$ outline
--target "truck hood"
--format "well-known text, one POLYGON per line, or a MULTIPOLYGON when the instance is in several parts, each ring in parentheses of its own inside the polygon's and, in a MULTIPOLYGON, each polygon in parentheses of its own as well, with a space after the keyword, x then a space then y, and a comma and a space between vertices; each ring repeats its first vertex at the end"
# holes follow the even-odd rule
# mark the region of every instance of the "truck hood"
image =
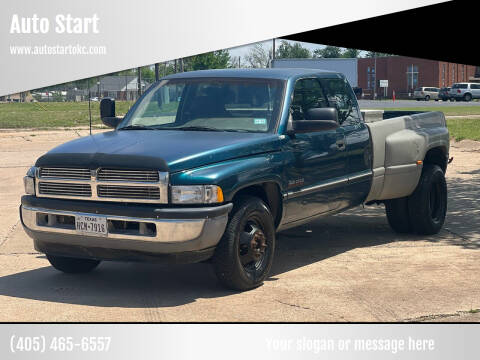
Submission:
POLYGON ((222 132, 159 130, 152 131, 144 130, 130 130, 126 131, 110 131, 77 139, 58 146, 39 158, 35 166, 80 167, 94 169, 101 167, 136 169, 157 169, 161 171, 177 172, 235 158, 279 150, 282 137, 278 134, 222 132))

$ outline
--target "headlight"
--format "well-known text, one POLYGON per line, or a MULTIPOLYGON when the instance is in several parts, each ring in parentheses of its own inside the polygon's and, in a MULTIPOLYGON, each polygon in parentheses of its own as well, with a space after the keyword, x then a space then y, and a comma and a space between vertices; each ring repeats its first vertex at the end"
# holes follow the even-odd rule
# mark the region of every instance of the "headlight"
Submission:
POLYGON ((35 177, 36 167, 31 167, 27 172, 26 176, 23 179, 24 183, 25 193, 29 195, 35 195, 35 177))
POLYGON ((172 203, 179 204, 199 204, 220 203, 224 201, 223 193, 222 189, 218 186, 214 185, 192 185, 190 186, 172 186, 171 191, 172 199, 172 203))

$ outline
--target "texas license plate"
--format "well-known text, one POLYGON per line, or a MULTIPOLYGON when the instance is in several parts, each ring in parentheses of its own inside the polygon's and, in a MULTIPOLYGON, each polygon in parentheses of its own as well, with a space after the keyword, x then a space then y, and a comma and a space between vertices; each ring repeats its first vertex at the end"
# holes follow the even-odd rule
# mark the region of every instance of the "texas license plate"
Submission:
POLYGON ((75 226, 77 233, 86 235, 107 236, 107 218, 102 216, 78 215, 75 218, 75 226))

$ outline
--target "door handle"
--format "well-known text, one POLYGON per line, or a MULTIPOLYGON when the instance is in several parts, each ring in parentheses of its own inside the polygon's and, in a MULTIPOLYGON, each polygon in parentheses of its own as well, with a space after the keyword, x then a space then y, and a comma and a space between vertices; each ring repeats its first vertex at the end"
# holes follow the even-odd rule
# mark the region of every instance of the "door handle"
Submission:
POLYGON ((336 144, 338 149, 340 150, 344 150, 345 148, 345 141, 342 139, 338 140, 337 139, 336 144))

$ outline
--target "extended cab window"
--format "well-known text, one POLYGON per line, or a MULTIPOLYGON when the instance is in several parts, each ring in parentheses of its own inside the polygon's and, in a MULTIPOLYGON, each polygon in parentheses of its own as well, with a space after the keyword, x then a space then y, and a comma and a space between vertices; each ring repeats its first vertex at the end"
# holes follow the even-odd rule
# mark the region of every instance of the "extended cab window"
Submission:
POLYGON ((357 110, 355 95, 348 83, 345 79, 337 78, 339 79, 321 79, 320 82, 324 90, 325 90, 329 105, 329 107, 335 107, 337 110, 340 123, 348 122, 352 121, 356 122, 360 121, 360 115, 357 110))
POLYGON ((215 79, 203 78, 192 79, 175 79, 163 81, 145 95, 145 96, 119 129, 127 126, 146 127, 159 130, 165 129, 212 131, 269 132, 276 127, 283 99, 284 82, 280 80, 262 79, 237 79, 219 78, 215 79))
POLYGON ((296 81, 291 107, 292 120, 305 120, 305 114, 309 109, 314 108, 328 107, 328 100, 318 80, 313 78, 301 79, 296 81))

